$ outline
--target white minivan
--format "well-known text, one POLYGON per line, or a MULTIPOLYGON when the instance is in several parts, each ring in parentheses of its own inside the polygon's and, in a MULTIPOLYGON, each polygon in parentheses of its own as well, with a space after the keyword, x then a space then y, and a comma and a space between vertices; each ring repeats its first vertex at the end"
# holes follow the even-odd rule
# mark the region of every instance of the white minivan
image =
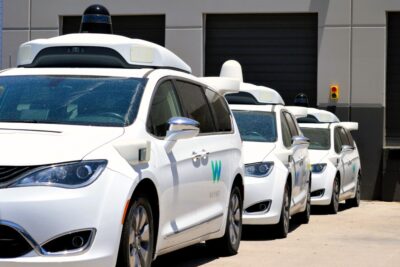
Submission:
POLYGON ((37 40, 22 44, 19 51, 18 68, 1 71, 0 79, 0 266, 91 266, 95 267, 126 266, 149 266, 157 256, 205 240, 218 253, 232 255, 237 252, 241 238, 242 216, 242 203, 244 194, 241 152, 242 142, 235 121, 223 96, 219 93, 235 89, 236 81, 219 79, 219 88, 209 86, 216 80, 200 79, 190 74, 191 68, 169 50, 149 42, 113 35, 87 33, 66 35, 45 40, 37 40))
POLYGON ((308 151, 309 140, 301 133, 295 117, 285 105, 281 97, 276 91, 266 87, 246 83, 242 83, 239 93, 227 94, 226 96, 236 120, 243 140, 243 155, 245 166, 245 191, 243 223, 249 225, 275 225, 274 233, 281 238, 286 237, 289 231, 289 221, 291 216, 297 217, 299 222, 308 223, 310 216, 311 181, 310 162, 308 151))

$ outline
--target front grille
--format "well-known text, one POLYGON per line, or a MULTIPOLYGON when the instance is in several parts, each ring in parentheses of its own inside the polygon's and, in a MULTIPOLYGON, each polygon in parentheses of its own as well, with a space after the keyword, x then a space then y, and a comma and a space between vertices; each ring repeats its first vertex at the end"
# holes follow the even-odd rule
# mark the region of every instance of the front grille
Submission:
POLYGON ((16 178, 22 174, 27 172, 37 167, 35 166, 0 166, 0 188, 5 186, 16 178))
POLYGON ((14 258, 22 256, 33 250, 29 244, 17 231, 10 227, 4 225, 0 225, 0 258, 14 258))

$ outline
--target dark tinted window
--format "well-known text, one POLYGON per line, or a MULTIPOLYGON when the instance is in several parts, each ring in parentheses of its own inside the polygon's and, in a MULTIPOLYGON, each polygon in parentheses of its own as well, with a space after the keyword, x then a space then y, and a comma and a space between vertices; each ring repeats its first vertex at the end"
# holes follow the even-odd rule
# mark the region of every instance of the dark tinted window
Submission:
POLYGON ((103 126, 125 126, 131 124, 135 119, 147 79, 135 78, 102 77, 84 76, 52 76, 37 75, 33 76, 5 76, 0 78, 0 122, 23 122, 103 126))
POLYGON ((284 114, 286 118, 288 124, 292 137, 295 136, 299 135, 297 127, 295 122, 293 118, 289 113, 285 112, 284 113, 284 114))
POLYGON ((176 81, 177 89, 186 116, 199 122, 200 124, 200 133, 207 133, 215 131, 214 124, 210 109, 205 97, 202 87, 186 82, 180 81, 176 81))
POLYGON ((309 138, 310 140, 310 144, 309 149, 320 150, 329 150, 330 148, 330 129, 314 128, 307 128, 303 127, 301 129, 305 137, 309 138))
POLYGON ((241 136, 243 141, 264 142, 275 142, 277 138, 276 129, 275 113, 268 112, 252 111, 233 111, 241 136))
POLYGON ((174 89, 173 85, 171 81, 166 81, 161 84, 158 88, 152 100, 150 111, 147 123, 147 127, 149 132, 155 135, 160 137, 165 136, 168 129, 169 128, 168 121, 171 117, 178 117, 182 116, 182 113, 179 104, 178 98, 174 89))
POLYGON ((346 130, 345 131, 347 134, 347 136, 349 140, 351 146, 352 146, 356 145, 354 144, 354 140, 350 132, 351 131, 346 130))
POLYGON ((212 91, 208 89, 206 89, 206 96, 209 102, 211 107, 214 114, 214 117, 218 131, 223 132, 230 132, 232 129, 231 122, 230 111, 223 97, 212 91))
POLYGON ((338 128, 335 128, 334 133, 334 139, 335 151, 336 153, 340 153, 341 152, 342 142, 340 136, 340 128, 336 127, 338 128))
POLYGON ((283 143, 286 147, 290 147, 292 143, 290 130, 285 115, 284 117, 284 113, 281 113, 281 118, 282 136, 283 143))
POLYGON ((342 143, 342 145, 348 145, 352 146, 352 144, 350 144, 350 142, 344 129, 345 128, 340 128, 340 136, 342 143))

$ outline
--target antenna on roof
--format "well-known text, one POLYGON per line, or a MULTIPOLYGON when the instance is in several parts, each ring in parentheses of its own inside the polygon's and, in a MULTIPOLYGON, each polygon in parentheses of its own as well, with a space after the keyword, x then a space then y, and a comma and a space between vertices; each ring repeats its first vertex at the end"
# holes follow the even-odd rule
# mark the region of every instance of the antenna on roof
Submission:
POLYGON ((239 82, 243 82, 243 79, 242 68, 239 62, 235 60, 229 60, 225 62, 224 63, 221 68, 220 77, 232 78, 241 81, 239 82))
POLYGON ((98 33, 111 34, 113 33, 111 17, 109 11, 104 6, 97 4, 87 7, 82 16, 81 26, 80 29, 80 33, 98 33))

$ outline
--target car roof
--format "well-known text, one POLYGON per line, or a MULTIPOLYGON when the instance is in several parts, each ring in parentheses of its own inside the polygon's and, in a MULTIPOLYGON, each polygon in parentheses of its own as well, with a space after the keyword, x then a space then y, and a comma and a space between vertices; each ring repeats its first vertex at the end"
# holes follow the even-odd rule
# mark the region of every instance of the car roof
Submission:
POLYGON ((250 105, 234 104, 230 104, 229 106, 231 110, 251 111, 257 111, 272 112, 276 107, 280 108, 282 106, 278 105, 269 105, 271 104, 263 105, 250 105))
POLYGON ((27 42, 23 44, 19 47, 17 62, 17 67, 82 67, 139 68, 162 68, 179 70, 184 72, 191 73, 191 68, 184 61, 171 51, 157 44, 138 39, 133 39, 122 36, 111 34, 81 33, 53 37, 48 39, 38 39, 27 42))
POLYGON ((12 69, 5 70, 0 73, 0 76, 12 76, 35 75, 58 75, 69 76, 67 75, 76 76, 91 76, 114 77, 132 77, 141 78, 152 69, 133 69, 97 68, 14 68, 12 69))
POLYGON ((326 129, 331 128, 329 127, 333 124, 331 123, 299 123, 300 128, 317 128, 326 129))

